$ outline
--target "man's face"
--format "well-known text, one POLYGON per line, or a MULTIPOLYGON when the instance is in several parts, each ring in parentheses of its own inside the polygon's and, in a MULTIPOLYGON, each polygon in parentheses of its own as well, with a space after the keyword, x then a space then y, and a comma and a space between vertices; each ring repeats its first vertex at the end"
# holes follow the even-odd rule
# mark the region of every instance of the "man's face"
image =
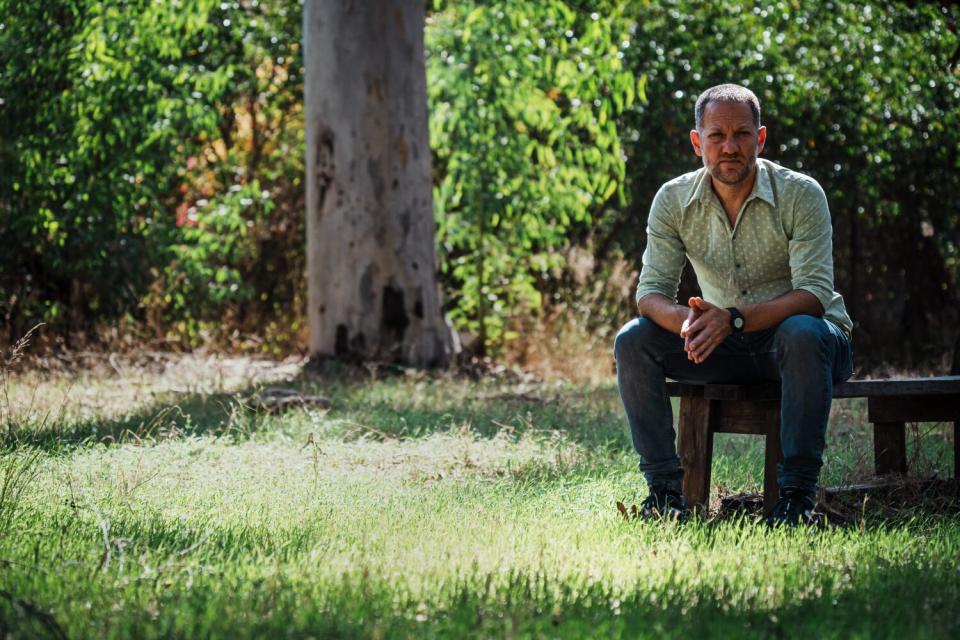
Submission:
POLYGON ((696 155, 702 158, 704 166, 714 180, 730 186, 734 186, 752 178, 758 155, 762 151, 766 135, 765 127, 756 128, 750 106, 744 103, 720 101, 713 101, 707 104, 703 114, 702 129, 689 132, 696 155))

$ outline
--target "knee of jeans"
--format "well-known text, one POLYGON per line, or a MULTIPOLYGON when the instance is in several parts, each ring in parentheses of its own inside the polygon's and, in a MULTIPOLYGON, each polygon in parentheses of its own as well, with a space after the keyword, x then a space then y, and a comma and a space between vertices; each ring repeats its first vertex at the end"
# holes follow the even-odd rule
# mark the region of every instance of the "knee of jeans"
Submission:
POLYGON ((622 327, 615 338, 614 349, 614 357, 619 361, 641 351, 645 344, 649 343, 659 328, 655 323, 648 319, 640 317, 630 321, 622 327))
POLYGON ((776 332, 777 351, 781 353, 805 353, 810 355, 820 352, 829 345, 829 329, 823 319, 807 315, 796 315, 788 318, 781 323, 776 332))

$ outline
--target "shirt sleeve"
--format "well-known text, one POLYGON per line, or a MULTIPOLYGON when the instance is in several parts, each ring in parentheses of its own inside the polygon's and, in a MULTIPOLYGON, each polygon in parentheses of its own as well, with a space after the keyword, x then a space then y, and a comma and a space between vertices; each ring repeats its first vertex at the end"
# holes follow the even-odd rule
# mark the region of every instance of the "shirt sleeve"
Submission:
POLYGON ((818 184, 812 182, 798 200, 793 235, 789 242, 789 258, 793 290, 806 290, 818 299, 825 312, 833 298, 834 275, 833 270, 832 239, 832 228, 829 210, 825 194, 818 184))
POLYGON ((637 304, 645 296, 652 293, 658 293, 675 302, 686 254, 676 222, 678 211, 662 187, 655 197, 648 218, 646 247, 642 257, 642 267, 636 294, 637 304))

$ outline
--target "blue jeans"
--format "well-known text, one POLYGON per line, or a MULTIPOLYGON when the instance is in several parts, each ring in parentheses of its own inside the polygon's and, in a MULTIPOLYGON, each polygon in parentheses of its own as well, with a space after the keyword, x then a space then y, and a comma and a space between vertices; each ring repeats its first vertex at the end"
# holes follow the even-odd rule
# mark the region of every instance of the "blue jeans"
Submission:
POLYGON ((633 319, 619 331, 615 343, 618 384, 630 427, 634 447, 640 457, 639 466, 651 488, 680 488, 682 471, 676 449, 672 410, 665 383, 666 378, 689 383, 753 383, 781 381, 781 433, 784 461, 779 468, 779 487, 816 491, 834 385, 850 377, 853 367, 850 341, 838 327, 825 319, 804 315, 789 317, 776 328, 728 336, 701 365, 688 360, 683 339, 645 318, 633 319))

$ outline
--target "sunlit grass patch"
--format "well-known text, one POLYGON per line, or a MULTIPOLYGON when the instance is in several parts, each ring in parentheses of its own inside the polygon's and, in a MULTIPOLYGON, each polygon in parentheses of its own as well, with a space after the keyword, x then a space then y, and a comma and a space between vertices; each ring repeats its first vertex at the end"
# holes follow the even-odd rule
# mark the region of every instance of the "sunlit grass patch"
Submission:
MULTIPOLYGON (((275 636, 448 637, 659 637, 952 637, 960 630, 954 611, 960 606, 960 520, 951 513, 910 510, 894 521, 869 516, 830 531, 768 531, 751 515, 673 523, 624 521, 613 501, 637 502, 645 494, 613 381, 587 386, 403 375, 380 378, 339 370, 269 380, 331 397, 332 408, 272 414, 256 411, 243 398, 266 383, 255 376, 201 393, 171 390, 172 380, 158 373, 124 408, 104 390, 122 388, 122 379, 84 379, 83 398, 105 397, 104 405, 62 415, 47 438, 14 442, 0 458, 0 478, 24 472, 0 512, 9 513, 0 542, 0 626, 22 636, 115 637, 275 636), (137 420, 156 427, 136 430, 137 420)), ((716 439, 713 495, 759 490, 762 479, 762 439, 724 436, 716 439)), ((872 452, 862 409, 855 406, 834 415, 826 478, 863 478, 862 454, 872 452)), ((919 474, 938 469, 936 456, 918 459, 919 474)), ((939 452, 946 440, 928 444, 917 450, 939 452)))

